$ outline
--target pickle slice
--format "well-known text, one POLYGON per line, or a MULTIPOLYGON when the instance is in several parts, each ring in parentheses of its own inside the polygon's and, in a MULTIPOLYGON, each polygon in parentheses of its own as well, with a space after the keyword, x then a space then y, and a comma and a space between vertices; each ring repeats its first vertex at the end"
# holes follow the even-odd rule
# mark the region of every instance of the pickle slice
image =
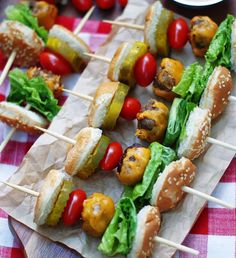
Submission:
POLYGON ((47 219, 45 224, 51 226, 55 226, 59 221, 69 198, 69 196, 72 190, 73 185, 72 181, 64 181, 64 182, 53 209, 52 211, 47 218, 47 219))
POLYGON ((101 138, 98 143, 92 154, 89 156, 88 160, 81 171, 77 174, 79 178, 85 179, 89 177, 96 169, 99 165, 100 162, 105 154, 107 148, 110 141, 110 139, 106 136, 102 135, 101 138))
POLYGON ((128 54, 122 63, 119 75, 119 81, 128 85, 131 87, 135 86, 136 82, 134 76, 134 67, 137 60, 142 56, 148 52, 148 46, 143 42, 138 42, 138 41, 134 43, 128 54))
POLYGON ((49 36, 47 42, 47 48, 48 48, 64 57, 71 65, 76 72, 78 72, 82 70, 84 68, 85 64, 85 63, 79 53, 72 49, 67 43, 60 40, 58 38, 49 36))
POLYGON ((170 24, 173 20, 174 16, 173 12, 166 9, 163 9, 161 12, 158 23, 156 29, 156 40, 157 52, 160 56, 165 57, 169 55, 170 48, 168 42, 167 34, 168 28, 170 24))
POLYGON ((116 124, 116 122, 118 118, 124 103, 125 97, 127 96, 129 89, 130 88, 126 85, 122 83, 119 83, 118 88, 115 94, 111 103, 108 111, 105 117, 102 127, 105 129, 110 129, 110 130, 114 128, 116 124))

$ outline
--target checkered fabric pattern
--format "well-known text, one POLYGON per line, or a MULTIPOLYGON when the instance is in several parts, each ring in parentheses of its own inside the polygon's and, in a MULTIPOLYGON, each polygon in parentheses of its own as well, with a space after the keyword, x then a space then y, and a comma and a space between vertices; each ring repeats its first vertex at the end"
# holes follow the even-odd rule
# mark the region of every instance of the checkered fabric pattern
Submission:
MULTIPOLYGON (((187 246, 191 247, 200 251, 199 258, 236 258, 236 209, 232 210, 223 208, 212 203, 208 203, 198 219, 196 223, 185 240, 183 244, 187 246)), ((11 176, 20 164, 23 158, 37 137, 26 134, 22 132, 17 132, 7 146, 0 156, 0 179, 4 180, 11 176)), ((0 258, 19 258, 24 257, 23 251, 18 240, 11 232, 9 227, 7 214, 0 210, 0 258)), ((236 159, 233 159, 213 194, 216 197, 236 205, 236 159)), ((94 51, 103 42, 110 30, 110 26, 100 22, 89 21, 82 31, 81 36, 91 47, 94 51)), ((57 23, 61 24, 69 29, 73 30, 79 21, 73 18, 63 17, 59 17, 57 23)), ((5 97, 8 93, 9 84, 6 80, 0 90, 0 101, 5 99, 5 97)), ((0 141, 2 141, 10 129, 5 125, 0 122, 0 141)), ((176 253, 175 258, 189 258, 193 256, 183 253, 176 253)), ((61 105, 65 100, 64 95, 60 100, 61 105)))

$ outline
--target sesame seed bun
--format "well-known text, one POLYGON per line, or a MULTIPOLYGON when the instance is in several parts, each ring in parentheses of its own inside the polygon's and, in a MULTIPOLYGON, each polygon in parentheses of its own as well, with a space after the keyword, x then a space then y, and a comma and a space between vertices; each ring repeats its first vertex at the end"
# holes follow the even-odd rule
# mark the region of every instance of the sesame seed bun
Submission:
POLYGON ((88 63, 90 59, 91 58, 87 56, 82 53, 90 53, 92 52, 89 46, 79 37, 69 30, 62 26, 58 25, 54 25, 49 32, 49 37, 53 37, 57 38, 61 41, 67 43, 69 47, 78 53, 78 54, 85 63, 88 63))
POLYGON ((211 124, 211 118, 210 113, 208 110, 199 108, 200 107, 195 107, 193 111, 191 112, 187 122, 186 125, 186 137, 180 141, 178 150, 177 151, 179 157, 185 157, 191 160, 192 160, 200 156, 203 152, 205 148, 207 143, 206 140, 210 132, 211 124))
POLYGON ((0 47, 7 59, 11 54, 13 50, 17 51, 16 57, 14 61, 14 64, 21 67, 28 67, 36 65, 39 61, 39 55, 42 51, 44 47, 44 43, 33 30, 21 23, 16 21, 3 21, 0 25, 0 47))
POLYGON ((195 166, 190 160, 183 157, 180 160, 171 162, 164 170, 157 180, 153 187, 151 200, 151 204, 158 207, 161 212, 167 211, 175 207, 182 198, 184 193, 182 190, 182 186, 189 186, 193 179, 194 179, 196 168, 195 166))
POLYGON ((236 72, 236 21, 235 19, 232 25, 231 38, 231 62, 232 70, 236 72))
POLYGON ((233 87, 233 83, 230 72, 227 68, 220 66, 215 68, 212 74, 209 79, 206 87, 202 95, 199 106, 200 107, 204 109, 209 109, 210 112, 212 116, 212 119, 214 119, 220 115, 224 110, 225 109, 228 102, 229 95, 230 95, 233 87))
POLYGON ((11 126, 15 127, 20 130, 25 131, 32 134, 37 134, 41 133, 40 131, 35 128, 35 126, 37 126, 45 128, 48 126, 48 121, 40 115, 32 111, 28 110, 27 110, 23 107, 22 107, 10 102, 2 101, 4 102, 0 102, 0 119, 1 121, 6 123, 11 126))
POLYGON ((148 44, 150 52, 153 54, 156 54, 157 52, 156 37, 156 30, 159 20, 163 7, 160 1, 156 1, 153 5, 151 5, 147 13, 145 21, 145 27, 144 34, 145 40, 143 41, 148 44))
POLYGON ((139 212, 137 216, 137 223, 136 232, 131 251, 130 252, 127 257, 130 258, 145 258, 151 256, 151 254, 154 244, 154 239, 157 234, 158 234, 160 227, 161 221, 160 217, 160 213, 157 207, 148 206, 144 206, 139 212))
POLYGON ((97 89, 92 103, 91 103, 88 116, 88 125, 92 127, 98 128, 102 127, 105 118, 108 111, 109 107, 118 88, 119 84, 119 82, 103 82, 97 89))
POLYGON ((133 45, 131 42, 125 42, 121 44, 116 51, 109 66, 108 75, 107 75, 110 80, 113 81, 119 81, 119 77, 121 66, 124 60, 128 54, 133 45))
POLYGON ((61 190, 65 179, 69 180, 69 176, 64 173, 60 171, 56 170, 51 170, 46 177, 43 185, 41 189, 40 190, 40 194, 36 202, 34 217, 34 222, 38 225, 44 225, 48 216, 52 211, 54 207, 54 205, 61 190))
POLYGON ((76 141, 75 145, 70 147, 68 152, 67 155, 65 163, 65 171, 70 175, 76 175, 81 178, 83 179, 87 178, 85 174, 83 172, 83 167, 86 163, 87 162, 89 157, 93 152, 102 136, 102 130, 98 129, 99 128, 86 127, 81 130, 75 137, 76 141))

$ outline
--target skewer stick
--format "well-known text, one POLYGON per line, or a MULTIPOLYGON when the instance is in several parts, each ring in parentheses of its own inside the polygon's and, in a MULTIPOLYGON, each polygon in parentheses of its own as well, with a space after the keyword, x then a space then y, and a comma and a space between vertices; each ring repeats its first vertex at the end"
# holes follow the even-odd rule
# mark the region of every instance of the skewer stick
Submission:
POLYGON ((73 33, 76 35, 79 33, 84 26, 87 21, 93 12, 95 8, 95 6, 92 6, 83 18, 75 29, 73 33))
POLYGON ((207 200, 207 201, 211 201, 218 204, 222 206, 230 209, 234 209, 234 206, 226 202, 216 198, 204 193, 194 189, 187 186, 183 186, 182 189, 184 192, 198 196, 207 200))
POLYGON ((107 20, 103 20, 103 22, 118 26, 123 27, 134 29, 144 31, 145 27, 146 26, 142 25, 133 24, 125 22, 113 21, 107 20))
POLYGON ((29 189, 22 186, 18 186, 18 185, 6 182, 0 180, 0 182, 11 187, 20 191, 31 195, 37 197, 41 194, 40 193, 29 189))
POLYGON ((94 54, 88 53, 84 53, 84 55, 97 59, 107 63, 110 63, 111 61, 111 59, 103 56, 101 56, 94 54))
POLYGON ((229 98, 229 101, 234 102, 236 102, 236 97, 234 96, 229 96, 228 100, 229 98))
POLYGON ((173 247, 179 250, 196 256, 199 255, 199 251, 185 246, 183 245, 178 244, 169 240, 168 240, 157 236, 153 239, 157 242, 173 247))
POLYGON ((92 102, 94 98, 88 95, 80 93, 66 89, 63 89, 63 91, 73 95, 87 100, 91 102, 92 102))
POLYGON ((1 86, 5 79, 15 59, 17 53, 16 50, 13 50, 2 72, 0 78, 0 86, 1 86))
POLYGON ((234 151, 236 151, 236 146, 226 143, 223 142, 219 140, 209 137, 207 137, 207 142, 209 143, 218 145, 228 149, 230 149, 234 151))
POLYGON ((37 126, 33 126, 37 129, 54 137, 61 140, 73 145, 77 144, 76 143, 76 140, 70 138, 65 136, 49 130, 47 129, 42 128, 37 126))

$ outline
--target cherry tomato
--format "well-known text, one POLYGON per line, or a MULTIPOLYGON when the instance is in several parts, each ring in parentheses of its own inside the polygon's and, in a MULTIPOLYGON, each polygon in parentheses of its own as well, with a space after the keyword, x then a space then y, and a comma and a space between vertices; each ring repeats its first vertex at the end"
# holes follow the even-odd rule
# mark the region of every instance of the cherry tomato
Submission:
POLYGON ((127 120, 131 120, 136 119, 137 113, 140 112, 141 108, 141 104, 138 99, 131 97, 126 97, 120 114, 121 117, 127 120))
POLYGON ((47 51, 43 51, 40 55, 40 63, 43 68, 50 71, 55 74, 62 75, 66 75, 72 73, 72 69, 71 66, 67 60, 66 60, 61 56, 55 53, 54 53, 47 51))
POLYGON ((77 9, 82 12, 86 12, 91 8, 93 4, 92 0, 72 0, 72 2, 77 9))
POLYGON ((157 71, 157 65, 154 57, 149 53, 148 53, 144 55, 137 60, 134 69, 134 75, 136 80, 139 85, 143 87, 147 87, 154 79, 157 71))
POLYGON ((2 52, 0 48, 0 70, 3 70, 6 64, 6 60, 7 61, 2 52))
POLYGON ((170 25, 168 29, 168 39, 170 47, 176 49, 181 49, 184 47, 188 40, 188 34, 189 30, 187 22, 182 18, 177 18, 179 19, 175 19, 170 25))
POLYGON ((100 162, 100 166, 103 170, 108 171, 113 169, 116 168, 123 154, 123 152, 121 144, 118 142, 113 142, 108 145, 108 146, 105 154, 103 158, 100 162))
POLYGON ((128 1, 129 0, 119 0, 119 3, 123 9, 126 5, 127 5, 128 1))
POLYGON ((86 198, 86 194, 83 190, 79 189, 76 189, 70 193, 69 199, 62 215, 62 220, 65 225, 72 225, 74 224, 80 219, 82 210, 83 210, 83 203, 86 198))
POLYGON ((107 10, 105 9, 109 9, 115 5, 115 0, 96 0, 96 4, 97 4, 99 8, 107 10))

